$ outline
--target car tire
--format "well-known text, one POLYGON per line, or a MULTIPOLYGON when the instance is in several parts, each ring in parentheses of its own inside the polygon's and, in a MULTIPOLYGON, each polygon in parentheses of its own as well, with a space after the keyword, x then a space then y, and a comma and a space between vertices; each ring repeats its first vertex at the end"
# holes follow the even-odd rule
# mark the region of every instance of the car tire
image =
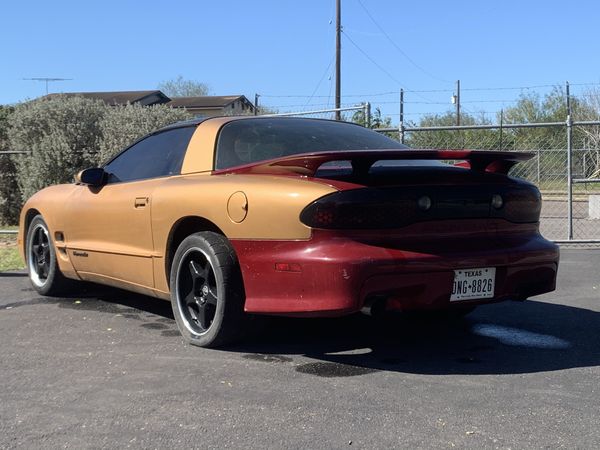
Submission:
POLYGON ((65 277, 61 272, 58 265, 55 248, 50 232, 46 223, 41 215, 36 215, 32 220, 27 230, 25 255, 27 268, 30 280, 35 290, 41 294, 47 296, 56 296, 67 293, 73 289, 73 282, 65 277))
POLYGON ((171 304, 179 330, 186 341, 195 346, 214 348, 229 344, 240 338, 244 331, 246 319, 243 308, 245 298, 242 277, 236 254, 229 242, 224 236, 213 232, 198 232, 187 237, 181 242, 174 256, 170 272, 171 304))

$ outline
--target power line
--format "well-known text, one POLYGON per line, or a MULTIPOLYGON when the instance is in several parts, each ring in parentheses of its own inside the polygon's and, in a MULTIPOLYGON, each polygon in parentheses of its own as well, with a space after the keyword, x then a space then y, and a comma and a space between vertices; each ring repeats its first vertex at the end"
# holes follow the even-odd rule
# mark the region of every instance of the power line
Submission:
POLYGON ((469 104, 476 103, 513 103, 519 100, 517 99, 513 99, 511 100, 476 100, 462 101, 462 103, 471 103, 469 104))
MULTIPOLYGON (((388 71, 380 65, 369 55, 356 44, 350 37, 347 32, 343 32, 344 36, 361 52, 364 56, 389 77, 399 85, 402 86, 402 83, 396 78, 388 71)), ((430 100, 417 93, 417 95, 427 101, 431 101, 430 100)), ((417 91, 412 91, 415 92, 417 91)))
POLYGON ((343 32, 344 35, 352 44, 358 50, 370 61, 391 79, 399 85, 402 85, 402 82, 401 82, 396 78, 388 71, 379 64, 369 55, 356 44, 350 37, 347 32, 343 32))
MULTIPOLYGON (((322 103, 300 104, 289 104, 285 105, 271 104, 267 105, 272 108, 282 109, 297 108, 301 109, 308 108, 322 107, 326 107, 332 103, 330 102, 326 103, 322 103)), ((358 105, 355 103, 342 103, 340 107, 355 107, 358 105)))
POLYGON ((361 6, 370 19, 381 32, 387 39, 404 57, 404 58, 416 68, 425 74, 432 78, 445 83, 452 83, 449 81, 441 78, 434 75, 419 65, 402 50, 391 38, 386 32, 379 24, 374 18, 362 2, 361 0, 358 0, 359 5, 361 6))
MULTIPOLYGON (((398 95, 398 91, 387 91, 389 92, 376 93, 356 94, 344 95, 344 97, 369 97, 391 95, 398 95)), ((261 97, 276 98, 305 98, 312 97, 309 95, 277 95, 261 94, 261 97)), ((327 98, 330 96, 322 95, 313 95, 312 98, 327 98)))
POLYGON ((464 88, 463 91, 489 91, 510 90, 516 90, 533 89, 553 87, 559 86, 556 84, 546 84, 544 85, 519 86, 509 87, 499 87, 477 88, 464 88))
MULTIPOLYGON (((546 84, 521 86, 503 87, 491 87, 467 88, 461 87, 461 91, 490 91, 513 90, 521 90, 542 88, 555 87, 560 86, 560 84, 546 84)), ((393 95, 398 95, 398 91, 387 91, 383 92, 354 94, 345 94, 344 97, 371 97, 393 95)), ((426 89, 418 90, 404 89, 404 93, 451 93, 455 91, 452 89, 426 89)), ((305 94, 281 95, 261 94, 261 97, 278 98, 308 98, 312 96, 305 94)), ((600 83, 570 83, 570 87, 577 86, 600 86, 600 83)), ((330 96, 324 95, 314 95, 313 98, 327 98, 330 96)))
POLYGON ((323 74, 319 80, 315 88, 312 93, 309 97, 306 103, 307 106, 313 98, 315 93, 316 93, 322 82, 325 77, 329 71, 330 68, 335 58, 332 58, 326 68, 323 74))

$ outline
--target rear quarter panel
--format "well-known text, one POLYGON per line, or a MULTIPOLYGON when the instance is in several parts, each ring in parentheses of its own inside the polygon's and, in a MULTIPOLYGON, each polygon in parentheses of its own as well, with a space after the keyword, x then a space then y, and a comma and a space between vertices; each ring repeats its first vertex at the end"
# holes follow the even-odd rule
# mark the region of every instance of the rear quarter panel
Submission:
MULTIPOLYGON (((170 178, 154 191, 152 202, 152 212, 153 234, 155 249, 166 255, 169 235, 172 229, 183 217, 201 217, 214 223, 225 235, 228 239, 273 240, 308 240, 311 235, 311 229, 300 222, 299 217, 302 209, 317 198, 335 191, 335 187, 295 177, 250 175, 212 175, 205 173, 170 178), (247 200, 247 213, 245 218, 238 222, 234 221, 228 211, 228 204, 232 195, 240 192, 244 194, 247 200)), ((159 290, 168 291, 166 275, 164 279, 156 279, 156 286, 159 290)))

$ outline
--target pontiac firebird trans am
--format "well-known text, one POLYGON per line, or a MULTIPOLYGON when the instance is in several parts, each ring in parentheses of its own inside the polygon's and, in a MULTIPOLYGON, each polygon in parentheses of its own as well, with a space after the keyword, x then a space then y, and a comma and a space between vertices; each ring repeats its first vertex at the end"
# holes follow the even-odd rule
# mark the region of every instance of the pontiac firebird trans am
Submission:
POLYGON ((558 247, 539 235, 540 193, 534 185, 508 176, 509 168, 532 155, 512 152, 413 150, 385 136, 354 124, 316 119, 273 117, 220 117, 174 124, 140 139, 101 168, 89 168, 77 174, 75 184, 51 186, 33 195, 22 209, 20 225, 21 247, 34 288, 43 295, 60 295, 83 279, 170 300, 180 332, 192 344, 208 347, 224 345, 239 337, 249 313, 296 316, 341 316, 359 311, 442 310, 449 315, 465 314, 481 303, 522 299, 554 290, 559 257, 558 247))

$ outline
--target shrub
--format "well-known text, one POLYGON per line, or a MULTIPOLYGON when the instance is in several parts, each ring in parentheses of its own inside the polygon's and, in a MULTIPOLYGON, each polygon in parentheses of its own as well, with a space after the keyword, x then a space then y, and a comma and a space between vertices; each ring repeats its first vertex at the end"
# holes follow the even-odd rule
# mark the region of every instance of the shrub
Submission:
POLYGON ((100 139, 100 121, 106 113, 107 107, 103 102, 79 97, 58 97, 50 100, 37 100, 18 105, 10 117, 8 135, 12 150, 30 152, 25 155, 17 155, 14 159, 16 167, 16 178, 23 202, 37 191, 49 185, 71 182, 75 173, 83 168, 93 165, 97 158, 100 139))
POLYGON ((141 137, 155 130, 175 122, 189 119, 193 116, 185 110, 175 109, 165 105, 143 106, 136 104, 129 104, 125 106, 110 107, 100 122, 100 132, 102 136, 96 160, 96 165, 101 165, 106 162, 112 157, 141 137))
MULTIPOLYGON (((21 201, 21 196, 16 177, 16 167, 9 155, 0 155, 0 225, 10 225, 17 224, 21 201)), ((11 107, 0 106, 0 152, 11 150, 8 139, 9 118, 13 111, 11 107)))
POLYGON ((110 106, 101 101, 81 97, 60 96, 49 99, 41 99, 17 105, 14 109, 0 107, 0 150, 27 151, 25 155, 0 156, 0 223, 13 224, 17 222, 19 213, 24 201, 37 191, 49 185, 71 182, 75 173, 85 168, 100 165, 142 136, 171 123, 191 118, 191 114, 162 105, 147 107, 138 105, 110 106))

